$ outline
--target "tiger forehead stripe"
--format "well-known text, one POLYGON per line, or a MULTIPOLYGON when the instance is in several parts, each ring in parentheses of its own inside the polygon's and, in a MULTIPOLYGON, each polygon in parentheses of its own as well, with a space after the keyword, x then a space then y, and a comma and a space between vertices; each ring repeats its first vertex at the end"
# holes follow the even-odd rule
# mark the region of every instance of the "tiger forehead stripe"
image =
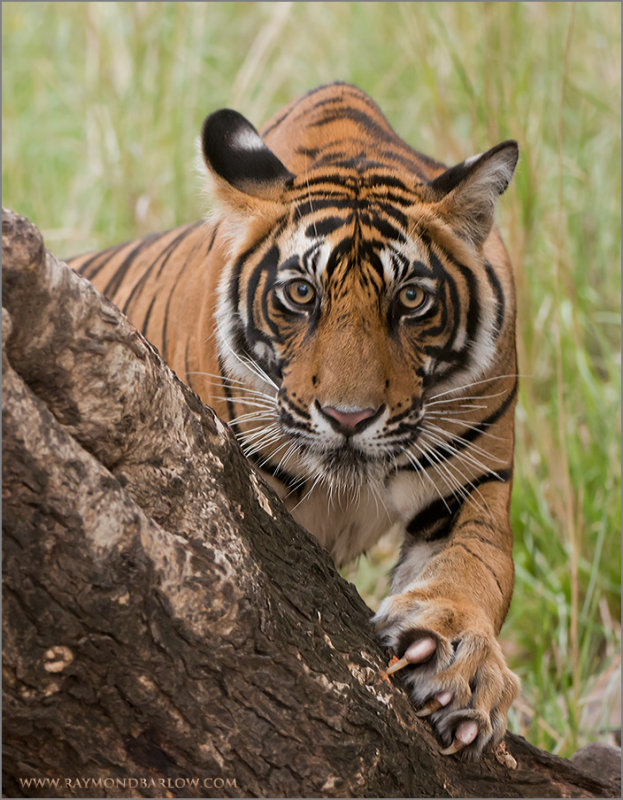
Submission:
MULTIPOLYGON (((279 243, 280 254, 282 261, 282 268, 287 263, 289 267, 299 266, 312 275, 319 275, 325 268, 331 252, 331 244, 325 237, 324 233, 315 234, 314 224, 307 224, 299 227, 279 243)), ((322 230, 320 223, 318 228, 322 230)))
POLYGON ((380 250, 379 255, 379 260, 383 267, 383 273, 387 283, 404 281, 407 277, 418 277, 418 285, 433 289, 435 288, 432 272, 425 264, 418 259, 411 260, 405 255, 403 246, 399 247, 390 242, 386 247, 380 250))
POLYGON ((331 253, 331 244, 325 240, 314 247, 309 259, 304 263, 310 273, 319 276, 325 269, 331 253))
POLYGON ((402 187, 395 187, 395 182, 388 176, 381 174, 374 176, 368 176, 364 184, 359 177, 336 173, 307 179, 298 187, 293 187, 290 196, 293 203, 299 210, 300 217, 325 207, 332 207, 336 209, 361 209, 374 205, 383 209, 385 213, 395 216, 399 213, 399 209, 407 210, 412 207, 416 198, 412 192, 402 187))

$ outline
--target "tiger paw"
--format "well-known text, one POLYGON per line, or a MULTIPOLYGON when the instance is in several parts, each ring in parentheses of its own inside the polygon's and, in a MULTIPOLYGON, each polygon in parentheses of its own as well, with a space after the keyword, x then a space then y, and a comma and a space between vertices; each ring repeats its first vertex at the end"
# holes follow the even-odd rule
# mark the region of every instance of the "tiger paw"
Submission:
POLYGON ((443 599, 417 599, 415 591, 401 595, 393 595, 384 600, 373 620, 383 642, 398 654, 399 659, 388 668, 387 675, 399 673, 403 678, 417 707, 416 715, 429 718, 443 745, 442 755, 460 754, 466 758, 479 758, 488 743, 496 744, 504 737, 508 709, 519 691, 519 680, 507 667, 499 643, 493 634, 491 625, 480 614, 443 599))

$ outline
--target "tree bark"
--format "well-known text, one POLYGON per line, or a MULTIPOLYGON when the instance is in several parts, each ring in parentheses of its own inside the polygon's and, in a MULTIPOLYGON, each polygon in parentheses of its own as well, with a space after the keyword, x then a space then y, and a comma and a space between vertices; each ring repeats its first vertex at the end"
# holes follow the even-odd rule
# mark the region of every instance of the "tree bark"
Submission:
POLYGON ((370 612, 351 585, 340 578, 324 549, 292 520, 273 493, 252 470, 227 427, 164 364, 158 354, 115 307, 46 250, 37 228, 12 212, 3 212, 3 344, 4 796, 361 796, 582 796, 619 796, 616 782, 596 778, 510 734, 504 739, 507 754, 490 752, 476 765, 442 755, 427 723, 417 718, 406 692, 381 674, 387 659, 369 624, 370 612))

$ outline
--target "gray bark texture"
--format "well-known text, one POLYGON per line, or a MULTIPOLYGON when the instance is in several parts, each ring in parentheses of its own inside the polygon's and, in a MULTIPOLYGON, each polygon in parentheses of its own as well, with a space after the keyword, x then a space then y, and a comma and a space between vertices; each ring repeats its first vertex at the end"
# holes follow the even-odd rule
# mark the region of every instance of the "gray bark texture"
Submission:
POLYGON ((619 796, 615 781, 596 777, 509 734, 502 749, 474 764, 443 756, 427 722, 419 719, 399 681, 390 683, 381 672, 388 659, 369 625, 370 611, 311 536, 295 524, 273 493, 251 469, 227 427, 178 379, 120 311, 45 249, 40 232, 26 219, 6 210, 2 218, 3 274, 3 554, 4 796, 437 797, 560 797, 619 796))

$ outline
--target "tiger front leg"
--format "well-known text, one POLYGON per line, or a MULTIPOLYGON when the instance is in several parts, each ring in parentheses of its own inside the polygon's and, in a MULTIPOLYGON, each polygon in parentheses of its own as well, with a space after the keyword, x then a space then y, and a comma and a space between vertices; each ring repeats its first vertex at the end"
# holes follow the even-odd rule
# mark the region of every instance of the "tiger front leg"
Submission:
POLYGON ((508 710, 519 690, 519 680, 508 668, 496 637, 508 609, 513 585, 512 540, 509 527, 501 529, 480 519, 458 517, 444 543, 437 540, 428 544, 408 534, 393 575, 391 594, 382 603, 373 620, 384 643, 395 651, 401 660, 389 672, 400 670, 416 704, 418 715, 429 717, 444 746, 443 754, 461 753, 468 758, 478 758, 488 743, 497 744, 504 735, 508 710), (422 562, 427 549, 429 557, 422 562))

